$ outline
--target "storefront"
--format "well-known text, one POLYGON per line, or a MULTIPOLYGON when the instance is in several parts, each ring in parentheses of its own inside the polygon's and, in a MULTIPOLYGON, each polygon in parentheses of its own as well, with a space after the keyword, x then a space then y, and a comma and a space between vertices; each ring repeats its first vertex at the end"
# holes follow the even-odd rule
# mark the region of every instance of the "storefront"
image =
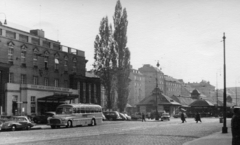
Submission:
POLYGON ((44 112, 45 111, 54 111, 59 104, 70 102, 78 102, 78 90, 71 89, 69 88, 65 88, 46 86, 37 85, 25 84, 21 84, 7 83, 6 86, 6 107, 5 107, 7 115, 23 115, 40 114, 44 112))

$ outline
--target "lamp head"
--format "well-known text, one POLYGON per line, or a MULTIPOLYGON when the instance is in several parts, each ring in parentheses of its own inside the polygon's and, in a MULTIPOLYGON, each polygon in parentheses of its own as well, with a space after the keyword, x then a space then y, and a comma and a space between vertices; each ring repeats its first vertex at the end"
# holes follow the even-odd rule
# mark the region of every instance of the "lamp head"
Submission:
POLYGON ((7 20, 5 18, 4 24, 7 25, 7 20))

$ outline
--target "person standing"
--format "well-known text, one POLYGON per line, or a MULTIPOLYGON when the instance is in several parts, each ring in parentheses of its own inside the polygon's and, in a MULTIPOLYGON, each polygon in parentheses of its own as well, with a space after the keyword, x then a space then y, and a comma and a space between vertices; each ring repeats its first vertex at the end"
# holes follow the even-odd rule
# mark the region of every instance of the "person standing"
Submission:
POLYGON ((145 115, 146 114, 142 113, 142 122, 147 120, 145 120, 145 115))
POLYGON ((185 117, 185 115, 182 111, 181 116, 182 123, 186 122, 185 117))
POLYGON ((198 123, 198 121, 203 122, 201 121, 201 117, 198 111, 195 116, 196 123, 198 123))
POLYGON ((233 111, 234 114, 231 121, 232 137, 232 145, 240 145, 240 112, 239 108, 234 108, 233 111))

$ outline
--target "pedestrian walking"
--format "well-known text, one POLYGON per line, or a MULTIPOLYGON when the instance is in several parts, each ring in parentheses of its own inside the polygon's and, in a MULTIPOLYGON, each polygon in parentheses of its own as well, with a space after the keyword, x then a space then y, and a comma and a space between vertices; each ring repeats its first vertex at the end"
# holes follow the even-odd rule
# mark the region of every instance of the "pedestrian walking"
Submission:
POLYGON ((202 123, 200 114, 199 113, 198 111, 195 116, 195 120, 197 124, 198 122, 199 121, 202 123))
POLYGON ((185 115, 182 111, 181 116, 182 123, 186 122, 185 115))
POLYGON ((233 111, 234 114, 231 121, 232 137, 232 145, 240 145, 240 112, 239 108, 234 108, 233 111))
POLYGON ((147 120, 145 120, 145 115, 146 114, 142 113, 142 122, 147 120))

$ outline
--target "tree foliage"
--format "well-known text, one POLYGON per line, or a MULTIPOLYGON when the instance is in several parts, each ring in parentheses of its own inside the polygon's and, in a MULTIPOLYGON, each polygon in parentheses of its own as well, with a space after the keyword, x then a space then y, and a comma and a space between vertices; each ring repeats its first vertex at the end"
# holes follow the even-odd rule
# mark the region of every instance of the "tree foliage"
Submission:
POLYGON ((114 92, 116 79, 115 74, 117 59, 115 47, 116 45, 114 40, 112 36, 112 26, 108 24, 108 18, 106 17, 101 20, 100 24, 99 33, 96 37, 95 39, 94 46, 95 50, 94 51, 94 60, 95 60, 93 65, 95 74, 99 76, 104 87, 107 98, 106 99, 107 104, 106 105, 107 109, 112 109, 115 98, 113 93, 110 92, 114 92))
POLYGON ((128 23, 127 16, 127 12, 125 8, 122 11, 122 7, 120 1, 118 0, 115 8, 115 12, 113 17, 114 29, 113 33, 112 27, 108 25, 108 17, 103 18, 100 24, 99 33, 96 37, 94 44, 95 51, 94 58, 95 62, 94 63, 94 70, 97 75, 101 78, 103 85, 106 91, 107 101, 107 108, 110 109, 114 108, 113 104, 115 100, 115 89, 116 87, 118 96, 117 99, 117 105, 120 112, 124 111, 126 105, 128 101, 129 91, 129 85, 130 81, 129 77, 130 73, 130 52, 127 46, 127 29, 128 23))
POLYGON ((127 46, 127 29, 128 23, 127 16, 127 12, 125 8, 122 11, 122 7, 120 1, 121 0, 118 0, 115 8, 115 12, 113 17, 114 25, 114 39, 116 42, 116 49, 118 57, 117 66, 117 89, 118 99, 117 103, 118 107, 120 110, 120 112, 124 111, 125 108, 128 101, 129 91, 129 87, 130 79, 129 81, 130 69, 130 52, 127 46))

